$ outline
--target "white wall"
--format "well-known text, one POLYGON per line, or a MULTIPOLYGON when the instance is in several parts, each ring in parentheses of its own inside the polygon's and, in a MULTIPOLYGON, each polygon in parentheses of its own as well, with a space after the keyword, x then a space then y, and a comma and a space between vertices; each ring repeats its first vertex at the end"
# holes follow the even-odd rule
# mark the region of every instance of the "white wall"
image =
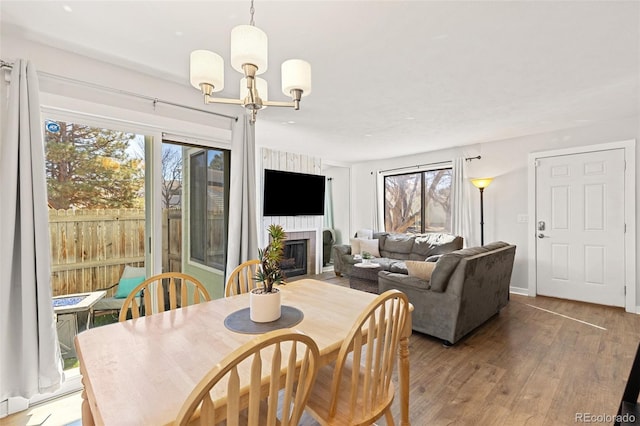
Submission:
MULTIPOLYGON (((142 100, 123 93, 134 93, 152 98, 165 99, 194 108, 237 116, 238 111, 224 105, 206 108, 198 92, 186 83, 182 84, 159 79, 152 76, 26 40, 3 33, 0 39, 0 48, 3 60, 27 59, 31 61, 40 74, 40 86, 41 92, 52 95, 106 106, 105 112, 117 108, 138 112, 125 116, 128 121, 140 122, 140 113, 159 118, 150 122, 144 117, 145 124, 161 124, 165 118, 168 122, 189 123, 189 126, 180 126, 185 132, 192 128, 191 134, 204 132, 208 137, 212 129, 221 128, 231 129, 230 120, 202 112, 175 107, 159 103, 155 105, 151 100, 142 100), (91 83, 94 87, 70 84, 64 80, 47 77, 48 74, 91 83), (118 89, 123 94, 116 94, 101 90, 97 86, 118 89)), ((83 102, 75 105, 76 110, 82 111, 83 102)), ((50 99, 46 98, 41 101, 46 106, 50 99)), ((61 107, 74 108, 66 104, 61 107)))
MULTIPOLYGON (((468 165, 469 177, 495 177, 494 182, 484 191, 484 228, 485 242, 501 240, 517 245, 517 249, 511 285, 524 293, 528 293, 528 223, 517 223, 517 216, 528 213, 527 182, 528 154, 532 152, 635 139, 640 139, 640 126, 638 116, 630 118, 550 133, 484 143, 425 153, 408 157, 400 157, 382 161, 360 163, 352 167, 352 182, 353 203, 352 222, 354 229, 365 228, 375 228, 372 212, 374 207, 374 184, 373 175, 377 170, 404 167, 440 161, 446 161, 458 156, 470 157, 480 155, 482 159, 471 161, 468 165)), ((479 236, 479 193, 478 204, 472 205, 472 233, 479 236)), ((636 229, 640 228, 636 222, 636 229)))

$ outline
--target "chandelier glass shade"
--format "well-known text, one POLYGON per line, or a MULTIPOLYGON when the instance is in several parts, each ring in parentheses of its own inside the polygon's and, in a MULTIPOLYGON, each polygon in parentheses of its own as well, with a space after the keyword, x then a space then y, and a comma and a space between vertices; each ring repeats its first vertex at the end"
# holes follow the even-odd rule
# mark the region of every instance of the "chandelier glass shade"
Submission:
POLYGON ((281 67, 282 91, 285 95, 290 97, 292 101, 268 101, 267 82, 263 79, 256 77, 268 70, 268 40, 266 34, 260 29, 253 25, 253 3, 251 9, 251 25, 239 25, 232 29, 231 36, 230 63, 233 69, 243 74, 240 84, 240 99, 214 97, 213 94, 224 90, 224 60, 219 54, 205 50, 194 50, 190 57, 190 82, 192 86, 202 92, 206 104, 212 103, 241 104, 251 115, 251 121, 255 122, 257 111, 267 106, 290 107, 298 110, 301 98, 311 93, 311 67, 309 63, 300 59, 291 59, 284 62, 281 67))

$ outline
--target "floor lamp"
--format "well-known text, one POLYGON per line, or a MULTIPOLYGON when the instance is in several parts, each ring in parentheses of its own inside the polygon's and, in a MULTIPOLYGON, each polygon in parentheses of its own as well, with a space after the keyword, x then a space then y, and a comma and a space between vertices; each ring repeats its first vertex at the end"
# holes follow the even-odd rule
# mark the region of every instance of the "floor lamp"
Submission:
POLYGON ((472 184, 478 188, 480 192, 480 220, 481 242, 481 246, 485 245, 484 244, 484 228, 483 205, 483 192, 486 187, 492 182, 493 178, 475 178, 471 180, 472 184))

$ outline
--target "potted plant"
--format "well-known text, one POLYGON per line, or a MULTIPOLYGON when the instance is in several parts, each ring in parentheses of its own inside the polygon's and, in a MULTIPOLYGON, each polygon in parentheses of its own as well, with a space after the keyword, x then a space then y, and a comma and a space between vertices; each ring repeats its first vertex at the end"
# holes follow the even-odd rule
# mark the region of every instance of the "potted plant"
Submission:
POLYGON ((362 254, 362 262, 365 263, 370 263, 371 261, 374 257, 372 254, 366 251, 365 250, 362 254))
POLYGON ((263 284, 250 292, 250 319, 255 322, 269 322, 277 320, 281 314, 280 291, 273 287, 284 283, 284 276, 280 268, 280 264, 283 254, 284 240, 286 239, 284 230, 281 225, 271 224, 268 228, 268 232, 270 241, 265 248, 258 250, 258 255, 261 265, 253 279, 263 284))

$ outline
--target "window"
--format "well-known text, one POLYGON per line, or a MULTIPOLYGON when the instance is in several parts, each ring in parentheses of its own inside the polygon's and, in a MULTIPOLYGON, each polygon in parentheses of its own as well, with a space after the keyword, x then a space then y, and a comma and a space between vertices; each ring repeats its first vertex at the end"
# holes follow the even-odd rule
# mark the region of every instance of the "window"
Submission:
POLYGON ((224 150, 204 149, 190 154, 190 171, 189 178, 190 190, 189 194, 190 228, 190 260, 214 268, 224 270, 226 261, 226 242, 228 215, 229 169, 229 152, 224 150))
POLYGON ((452 168, 444 168, 405 174, 384 176, 384 210, 385 228, 387 232, 409 233, 443 232, 451 232, 451 188, 452 168))

